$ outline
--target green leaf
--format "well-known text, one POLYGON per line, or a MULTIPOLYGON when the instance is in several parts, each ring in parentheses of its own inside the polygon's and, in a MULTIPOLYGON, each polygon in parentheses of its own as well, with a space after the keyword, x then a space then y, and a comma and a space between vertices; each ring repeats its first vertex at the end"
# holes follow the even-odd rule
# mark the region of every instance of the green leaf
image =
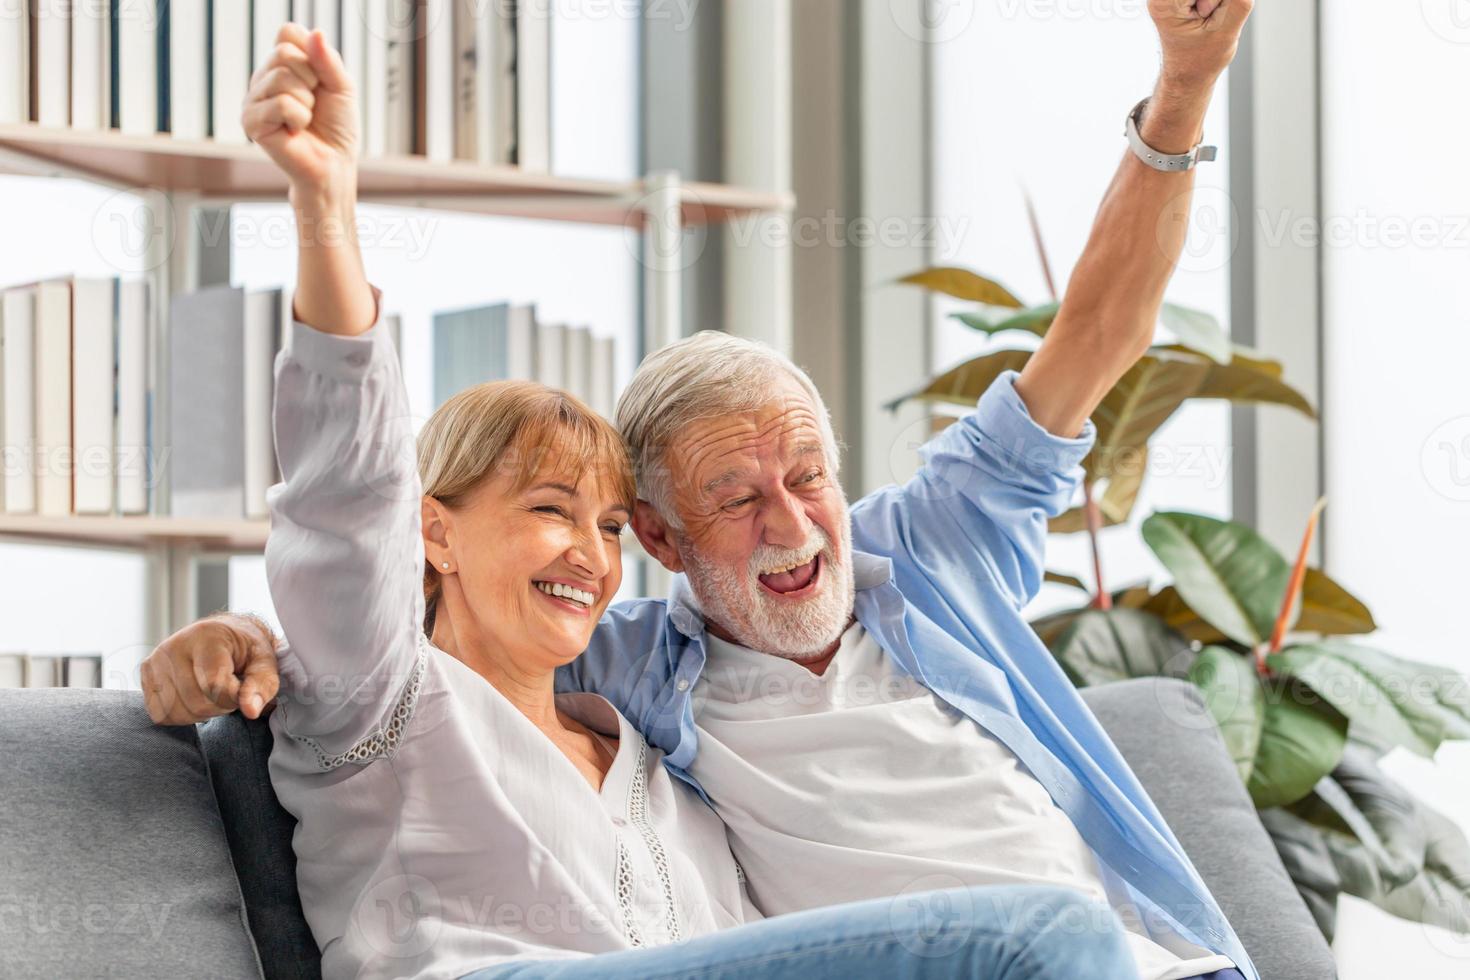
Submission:
POLYGON ((1247 787, 1257 808, 1284 806, 1305 797, 1321 778, 1333 770, 1341 759, 1346 742, 1348 719, 1295 679, 1286 678, 1272 680, 1263 684, 1266 702, 1260 743, 1247 787))
POLYGON ((1325 938, 1331 943, 1335 933, 1337 899, 1342 889, 1342 883, 1336 862, 1322 830, 1283 808, 1269 808, 1259 812, 1258 816, 1269 834, 1286 870, 1325 938))
POLYGON ((1384 891, 1407 883, 1422 870, 1426 856, 1427 836, 1417 803, 1406 789, 1392 780, 1379 768, 1372 750, 1350 742, 1339 765, 1307 797, 1290 807, 1291 811, 1328 832, 1357 840, 1374 864, 1373 878, 1368 889, 1347 888, 1354 895, 1376 902, 1384 891))
POLYGON ((1377 905, 1402 918, 1433 925, 1464 935, 1470 935, 1470 844, 1454 821, 1419 803, 1419 810, 1426 832, 1427 842, 1423 872, 1406 885, 1389 892, 1377 905))
POLYGON ((1044 574, 1045 581, 1069 586, 1090 594, 1091 590, 1089 586, 1076 576, 1048 570, 1044 574))
POLYGON ((1217 398, 1239 403, 1277 404, 1293 408, 1310 418, 1318 418, 1315 411, 1303 394, 1281 380, 1282 370, 1279 363, 1234 350, 1228 363, 1223 364, 1209 360, 1184 345, 1161 345, 1150 352, 1166 351, 1197 358, 1208 368, 1193 397, 1200 398, 1217 398))
POLYGON ((1166 586, 1158 592, 1147 596, 1138 603, 1138 607, 1163 619, 1165 623, 1188 639, 1206 645, 1227 643, 1228 638, 1222 633, 1199 616, 1179 594, 1173 586, 1166 586))
POLYGON ((931 380, 922 388, 898 398, 884 406, 892 412, 905 402, 914 399, 973 408, 984 391, 1006 370, 1021 371, 1032 355, 1032 351, 1018 350, 1001 350, 985 354, 962 363, 931 380))
POLYGON ((1020 308, 1024 304, 998 283, 968 270, 952 267, 934 267, 912 274, 901 279, 902 283, 915 285, 962 299, 997 306, 1020 308))
POLYGON ((1227 748, 1244 782, 1250 783, 1263 732, 1266 707, 1265 695, 1249 660, 1242 655, 1218 646, 1209 646, 1203 650, 1190 670, 1189 679, 1201 690, 1206 704, 1220 729, 1227 748))
POLYGON ((1359 600, 1319 569, 1308 567, 1303 584, 1300 613, 1293 629, 1299 632, 1312 632, 1328 635, 1363 634, 1375 632, 1377 625, 1367 607, 1359 600))
POLYGON ((1155 617, 1132 609, 1087 610, 1074 617, 1056 639, 1051 649, 1065 671, 1077 686, 1088 686, 1136 677, 1153 676, 1185 677, 1194 655, 1187 642, 1155 617))
POLYGON ((980 313, 956 313, 951 316, 973 329, 992 335, 1009 330, 1017 330, 1043 337, 1054 320, 1059 308, 1058 303, 1051 303, 1026 309, 1013 315, 996 318, 980 313))
POLYGON ((1165 302, 1161 309, 1161 319, 1164 326, 1172 332, 1180 345, 1199 353, 1220 364, 1229 364, 1232 357, 1232 346, 1229 338, 1216 318, 1206 312, 1165 302))
POLYGON ((1143 538, 1163 565, 1174 575, 1176 590, 1201 618, 1236 642, 1252 648, 1268 638, 1290 575, 1290 565, 1266 540, 1242 524, 1184 512, 1155 512, 1142 525, 1143 538))
POLYGON ((1447 668, 1400 659, 1384 652, 1338 640, 1326 639, 1319 642, 1293 645, 1267 658, 1272 669, 1304 681, 1358 726, 1421 755, 1431 757, 1445 739, 1470 737, 1470 705, 1466 705, 1466 679, 1447 668))

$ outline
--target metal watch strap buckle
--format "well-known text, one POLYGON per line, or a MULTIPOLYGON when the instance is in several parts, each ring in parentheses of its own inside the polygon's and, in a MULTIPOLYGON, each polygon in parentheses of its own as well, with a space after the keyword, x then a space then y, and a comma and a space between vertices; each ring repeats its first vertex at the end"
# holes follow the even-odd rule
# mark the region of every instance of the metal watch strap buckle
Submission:
POLYGON ((1125 135, 1134 154, 1146 164, 1154 169, 1165 172, 1178 172, 1190 170, 1200 161, 1214 161, 1217 157, 1217 147, 1200 143, 1186 154, 1165 154, 1154 149, 1144 142, 1138 129, 1138 121, 1150 99, 1144 98, 1128 114, 1125 124, 1125 135))

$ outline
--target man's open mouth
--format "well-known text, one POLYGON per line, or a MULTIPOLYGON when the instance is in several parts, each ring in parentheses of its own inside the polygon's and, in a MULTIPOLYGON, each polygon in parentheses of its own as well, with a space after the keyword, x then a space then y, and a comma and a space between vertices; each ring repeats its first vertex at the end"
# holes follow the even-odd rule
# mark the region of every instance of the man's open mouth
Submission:
POLYGON ((801 597, 815 590, 819 582, 822 560, 820 553, 812 559, 804 564, 779 571, 759 575, 758 580, 763 587, 771 592, 784 597, 801 597))

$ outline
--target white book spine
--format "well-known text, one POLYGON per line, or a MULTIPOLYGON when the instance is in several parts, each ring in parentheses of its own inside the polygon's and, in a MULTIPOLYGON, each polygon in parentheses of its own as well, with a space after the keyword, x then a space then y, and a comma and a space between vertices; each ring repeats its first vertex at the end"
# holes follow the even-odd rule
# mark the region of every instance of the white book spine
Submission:
POLYGON ((547 386, 555 388, 565 388, 567 383, 566 376, 566 326, 558 324, 537 324, 536 375, 535 380, 547 386))
POLYGON ((593 340, 591 363, 591 386, 589 403, 592 408, 608 420, 612 420, 615 414, 616 382, 615 340, 610 337, 598 337, 593 340))
POLYGON ((463 160, 478 161, 478 143, 480 132, 478 121, 478 89, 480 74, 487 69, 482 65, 478 47, 477 31, 482 19, 476 16, 480 0, 454 0, 451 12, 454 55, 453 66, 454 140, 454 158, 463 160))
POLYGON ((202 140, 208 135, 210 41, 204 0, 189 1, 171 0, 169 32, 169 130, 176 138, 202 140))
POLYGON ((309 30, 316 26, 314 12, 315 5, 314 0, 290 0, 290 7, 289 20, 305 27, 309 30))
POLYGON ((281 290, 267 290, 246 296, 243 357, 244 447, 244 487, 245 517, 264 518, 269 516, 265 491, 275 480, 275 459, 272 430, 273 367, 280 334, 282 295, 281 290))
POLYGON ((36 86, 37 122, 44 126, 64 127, 69 125, 70 118, 71 40, 71 0, 32 0, 36 14, 34 21, 36 40, 35 82, 36 86))
POLYGON ((23 653, 0 653, 0 689, 7 688, 21 688, 25 686, 25 672, 26 658, 23 653))
POLYGON ((65 662, 66 686, 74 688, 101 688, 101 657, 93 655, 66 656, 65 662))
POLYGON ((383 0, 378 6, 384 7, 386 39, 383 118, 384 138, 383 154, 391 156, 411 155, 413 151, 414 123, 413 114, 414 85, 414 69, 413 58, 416 0, 383 0))
POLYGON ((564 387, 575 397, 585 402, 590 401, 591 376, 591 333, 586 327, 574 327, 567 329, 564 367, 565 377, 564 387))
POLYGON ((29 19, 28 0, 17 0, 0 6, 0 123, 22 123, 28 121, 30 92, 29 19))
POLYGON ((508 314, 506 371, 508 379, 533 380, 536 376, 536 353, 537 331, 534 306, 512 306, 508 314))
POLYGON ((117 361, 116 472, 117 510, 122 514, 142 514, 148 511, 149 446, 148 437, 148 378, 149 286, 145 280, 128 280, 119 284, 117 361))
POLYGON ((156 0, 131 0, 118 11, 116 31, 118 56, 117 75, 119 111, 119 127, 122 132, 137 135, 149 135, 158 131, 158 54, 157 31, 159 24, 156 0))
POLYGON ((369 137, 367 102, 366 48, 367 44, 366 25, 366 0, 341 0, 339 38, 339 50, 343 57, 345 67, 354 84, 359 124, 359 153, 365 155, 369 137))
POLYGON ((42 655, 27 655, 25 666, 25 687, 30 688, 47 688, 59 686, 61 682, 59 666, 61 662, 58 657, 42 655))
POLYGON ((517 124, 516 141, 517 163, 524 171, 549 172, 551 159, 551 99, 550 95, 551 17, 550 0, 518 0, 516 7, 516 74, 517 124))
POLYGON ((109 6, 104 0, 74 0, 71 24, 71 126, 77 129, 104 130, 110 127, 110 100, 111 56, 109 36, 109 6))
POLYGON ((251 10, 249 3, 214 0, 210 67, 213 125, 212 137, 217 141, 231 143, 245 143, 246 139, 241 122, 242 107, 252 72, 249 46, 241 43, 241 39, 252 35, 251 10))
POLYGON ((35 287, 19 287, 5 291, 0 297, 0 437, 4 438, 3 508, 5 513, 34 513, 36 508, 35 432, 34 423, 35 400, 34 387, 34 321, 35 287))
POLYGON ((253 0, 253 40, 251 60, 251 68, 252 72, 267 60, 275 48, 277 35, 282 25, 290 20, 291 10, 290 0, 253 0))
POLYGON ((341 0, 314 0, 313 13, 313 26, 322 30, 325 39, 329 46, 340 49, 341 31, 341 0))
POLYGON ((71 419, 71 286, 69 281, 47 281, 37 285, 35 312, 35 403, 37 494, 38 513, 50 516, 66 516, 72 512, 71 419))
POLYGON ((445 162, 453 158, 455 147, 455 64, 456 60, 455 27, 453 12, 454 0, 426 0, 422 9, 425 43, 423 48, 427 61, 424 71, 426 119, 425 123, 426 155, 431 161, 445 162))
POLYGON ((365 47, 364 70, 364 110, 366 118, 363 144, 365 156, 376 158, 384 156, 387 150, 387 77, 389 30, 389 17, 388 0, 370 4, 365 0, 363 37, 365 47))
POLYGON ((72 347, 74 512, 80 514, 109 514, 113 511, 115 374, 114 363, 116 319, 116 280, 79 278, 73 281, 72 314, 72 347))

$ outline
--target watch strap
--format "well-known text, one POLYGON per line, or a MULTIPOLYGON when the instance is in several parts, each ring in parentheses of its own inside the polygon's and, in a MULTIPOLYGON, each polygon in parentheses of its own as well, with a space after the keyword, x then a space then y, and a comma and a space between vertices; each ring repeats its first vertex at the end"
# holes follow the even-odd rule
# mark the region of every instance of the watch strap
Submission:
POLYGON ((1146 164, 1156 170, 1167 172, 1178 172, 1190 170, 1200 161, 1214 161, 1217 156, 1217 147, 1199 144, 1186 154, 1165 154, 1149 146, 1142 138, 1137 124, 1150 100, 1146 98, 1138 103, 1128 115, 1125 125, 1125 135, 1133 152, 1146 164))

